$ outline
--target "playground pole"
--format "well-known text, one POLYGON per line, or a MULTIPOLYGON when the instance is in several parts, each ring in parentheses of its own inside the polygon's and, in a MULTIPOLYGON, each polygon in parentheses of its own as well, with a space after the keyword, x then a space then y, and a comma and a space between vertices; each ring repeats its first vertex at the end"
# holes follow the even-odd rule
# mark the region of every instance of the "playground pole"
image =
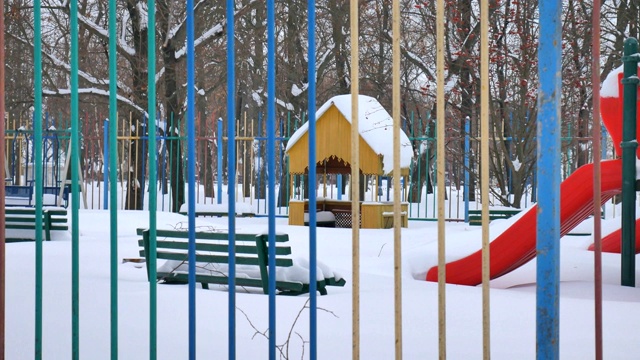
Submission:
POLYGON ((537 295, 536 299, 537 305, 537 359, 559 359, 559 273, 560 205, 559 197, 561 177, 560 168, 561 136, 560 120, 561 98, 561 36, 562 32, 561 25, 562 0, 540 1, 539 7, 540 19, 540 40, 538 50, 538 55, 540 86, 538 98, 537 155, 538 173, 538 186, 548 194, 555 194, 540 197, 538 202, 537 223, 537 295))
POLYGON ((624 67, 623 90, 623 133, 621 146, 622 150, 622 217, 621 275, 621 285, 635 287, 635 247, 636 183, 636 150, 638 146, 636 136, 637 89, 638 85, 637 69, 640 58, 638 51, 638 41, 634 38, 627 38, 624 43, 624 55, 622 59, 624 67))
POLYGON ((110 185, 110 281, 110 310, 111 322, 110 326, 111 346, 111 359, 117 359, 118 354, 118 261, 117 202, 118 199, 117 194, 117 129, 118 125, 117 106, 117 35, 116 0, 109 0, 109 75, 110 79, 109 86, 109 141, 105 143, 105 148, 111 143, 111 148, 109 152, 109 185, 105 184, 105 189, 110 185))

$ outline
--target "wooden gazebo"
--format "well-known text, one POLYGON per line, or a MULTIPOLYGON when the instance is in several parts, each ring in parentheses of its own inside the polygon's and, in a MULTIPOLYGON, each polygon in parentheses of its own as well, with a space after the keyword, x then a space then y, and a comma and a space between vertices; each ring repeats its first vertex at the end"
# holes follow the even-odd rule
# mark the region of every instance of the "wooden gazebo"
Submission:
MULTIPOLYGON (((340 95, 330 99, 316 112, 316 145, 317 173, 350 174, 351 168, 349 161, 351 157, 351 95, 340 95)), ((359 117, 360 173, 364 175, 390 175, 393 169, 393 119, 377 100, 371 97, 360 95, 358 99, 359 117)), ((308 123, 304 123, 291 137, 287 144, 286 153, 289 158, 289 171, 292 175, 309 173, 308 152, 309 147, 308 132, 308 123)), ((361 202, 362 228, 381 228, 389 225, 388 213, 392 211, 392 203, 370 202, 361 202)), ((307 200, 290 200, 289 225, 304 225, 304 214, 307 210, 307 200)), ((411 144, 405 133, 401 129, 401 172, 403 176, 408 175, 413 151, 411 144)), ((317 206, 322 210, 338 213, 350 211, 351 201, 323 200, 317 206)), ((407 215, 403 215, 403 226, 407 225, 407 215)), ((403 212, 406 214, 407 204, 402 203, 403 212)))

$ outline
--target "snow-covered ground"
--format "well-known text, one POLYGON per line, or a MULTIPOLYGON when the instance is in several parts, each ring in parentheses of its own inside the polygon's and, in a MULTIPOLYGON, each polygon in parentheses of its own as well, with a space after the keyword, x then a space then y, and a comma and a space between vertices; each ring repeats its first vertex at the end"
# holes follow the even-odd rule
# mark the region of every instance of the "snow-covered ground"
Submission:
MULTIPOLYGON (((438 352, 437 284, 423 281, 425 272, 436 263, 437 249, 436 222, 411 221, 408 228, 402 229, 403 279, 402 285, 403 353, 405 359, 436 359, 438 352)), ((109 211, 80 210, 80 359, 108 359, 110 350, 109 211)), ((361 359, 392 359, 394 354, 393 229, 369 230, 360 231, 361 257, 361 359)), ((591 236, 566 236, 561 241, 560 355, 562 359, 594 359, 593 253, 586 250, 592 240, 591 236)), ((491 351, 493 359, 534 359, 536 351, 536 321, 535 260, 491 283, 491 351)), ((119 260, 138 256, 136 228, 148 226, 148 212, 118 211, 118 230, 119 354, 121 359, 148 358, 149 287, 144 266, 119 260)), ((318 228, 318 259, 348 280, 345 287, 330 287, 328 296, 318 296, 318 358, 323 359, 351 359, 352 283, 351 229, 318 228)), ((71 354, 71 233, 57 233, 52 241, 43 243, 44 261, 43 331, 44 359, 69 359, 71 354)), ((7 359, 31 359, 34 352, 35 247, 33 242, 6 244, 6 333, 7 359)), ((606 359, 637 359, 640 353, 640 289, 619 286, 620 256, 603 253, 604 354, 606 359)), ((482 300, 480 287, 448 285, 446 289, 447 313, 447 356, 452 359, 479 359, 482 355, 482 300)), ((186 285, 160 285, 158 291, 158 358, 163 359, 185 359, 188 355, 188 298, 186 285)), ((228 294, 225 286, 204 290, 197 287, 197 353, 200 358, 227 358, 228 294)), ((268 341, 263 334, 268 328, 268 297, 255 290, 237 289, 237 359, 268 359, 268 341)), ((277 296, 277 344, 289 344, 284 348, 290 359, 308 358, 308 311, 304 309, 308 295, 293 297, 277 296)), ((480 246, 480 228, 458 223, 448 223, 446 236, 448 260, 463 256, 480 246)), ((277 231, 289 234, 295 257, 308 258, 308 227, 287 225, 287 218, 277 218, 277 231)), ((237 232, 267 232, 267 218, 237 218, 237 232)), ((177 214, 158 212, 158 228, 186 226, 187 218, 177 214)), ((197 218, 197 225, 224 230, 228 227, 228 218, 197 218)), ((492 222, 491 230, 494 234, 510 224, 510 220, 492 222)), ((603 223, 605 234, 619 225, 619 217, 603 223)), ((591 225, 588 220, 578 230, 590 232, 591 225)))

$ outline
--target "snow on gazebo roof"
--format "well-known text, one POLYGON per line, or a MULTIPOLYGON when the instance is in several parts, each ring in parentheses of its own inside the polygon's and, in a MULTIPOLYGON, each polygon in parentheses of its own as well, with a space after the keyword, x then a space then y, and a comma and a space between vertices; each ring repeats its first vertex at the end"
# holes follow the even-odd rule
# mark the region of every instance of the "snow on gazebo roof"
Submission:
MULTIPOLYGON (((393 169, 393 120, 391 116, 375 98, 363 95, 358 95, 359 129, 360 136, 375 152, 383 157, 383 170, 385 174, 389 174, 393 169)), ((328 100, 316 113, 315 118, 317 122, 322 116, 331 106, 335 106, 345 119, 351 123, 351 95, 338 95, 328 100)), ((400 129, 400 168, 409 168, 413 154, 413 149, 409 139, 402 129, 400 129)), ((291 136, 287 144, 286 151, 288 152, 295 144, 308 130, 308 122, 306 122, 291 136)))

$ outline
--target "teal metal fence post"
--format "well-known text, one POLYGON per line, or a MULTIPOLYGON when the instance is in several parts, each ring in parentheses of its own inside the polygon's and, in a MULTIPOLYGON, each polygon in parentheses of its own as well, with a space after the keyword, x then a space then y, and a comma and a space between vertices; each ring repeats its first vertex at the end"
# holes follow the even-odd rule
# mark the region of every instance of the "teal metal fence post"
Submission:
POLYGON ((117 5, 116 0, 109 0, 109 80, 109 139, 108 143, 112 145, 109 154, 109 169, 110 203, 110 283, 111 287, 110 294, 110 305, 111 326, 110 330, 111 342, 111 360, 118 359, 118 260, 117 205, 118 198, 117 189, 117 128, 118 124, 117 109, 117 24, 116 12, 117 5))
MULTIPOLYGON (((149 359, 157 359, 157 284, 156 280, 157 264, 157 178, 156 123, 156 54, 155 27, 156 23, 155 16, 155 0, 147 0, 148 16, 147 53, 147 70, 148 74, 147 81, 148 95, 147 104, 147 124, 146 128, 148 133, 149 175, 149 203, 148 207, 149 215, 149 253, 147 257, 149 260, 148 269, 150 269, 149 296, 149 359)), ((144 190, 144 181, 142 187, 144 190)), ((191 182, 189 186, 191 189, 191 182)))
MULTIPOLYGON (((315 0, 308 0, 308 112, 309 124, 308 128, 309 150, 309 209, 316 209, 317 190, 316 189, 316 80, 316 43, 315 39, 316 21, 316 9, 315 0)), ((310 351, 309 358, 312 360, 317 360, 317 296, 316 292, 317 288, 316 276, 317 268, 317 260, 316 245, 317 241, 316 224, 316 211, 309 211, 309 298, 310 296, 309 308, 310 316, 309 333, 310 351)))
MULTIPOLYGON (((78 6, 77 2, 70 2, 71 53, 71 72, 70 76, 71 94, 71 108, 70 110, 72 127, 71 142, 72 140, 71 161, 72 195, 72 209, 71 213, 72 231, 72 359, 80 359, 79 348, 79 255, 79 206, 80 200, 79 191, 80 141, 79 134, 81 130, 79 123, 79 107, 78 74, 79 70, 78 57, 78 6)), ((40 197, 36 191, 36 201, 41 200, 40 197)), ((40 183, 37 176, 35 182, 40 183)))
MULTIPOLYGON (((42 136, 41 122, 42 116, 42 60, 41 53, 42 49, 41 38, 42 33, 41 26, 41 0, 36 0, 34 3, 34 131, 38 132, 42 136)), ((42 316, 42 312, 43 308, 42 299, 43 286, 42 281, 43 275, 42 264, 43 260, 42 247, 42 232, 35 230, 35 261, 36 265, 35 274, 35 351, 34 358, 38 360, 42 358, 42 316)), ((36 193, 36 228, 42 228, 42 206, 38 207, 37 204, 40 198, 39 193, 36 193)), ((33 145, 37 154, 38 152, 38 141, 33 145)), ((42 157, 41 143, 39 153, 42 157)), ((29 158, 27 153, 27 163, 29 158)), ((28 179, 27 175, 24 180, 28 179)))
POLYGON ((624 68, 623 89, 623 99, 624 103, 623 112, 623 130, 621 147, 622 151, 622 224, 621 271, 621 285, 626 286, 635 286, 635 250, 636 190, 636 151, 637 147, 636 130, 637 93, 639 80, 637 76, 640 57, 638 53, 638 41, 634 38, 627 38, 624 43, 624 55, 622 59, 624 68))

